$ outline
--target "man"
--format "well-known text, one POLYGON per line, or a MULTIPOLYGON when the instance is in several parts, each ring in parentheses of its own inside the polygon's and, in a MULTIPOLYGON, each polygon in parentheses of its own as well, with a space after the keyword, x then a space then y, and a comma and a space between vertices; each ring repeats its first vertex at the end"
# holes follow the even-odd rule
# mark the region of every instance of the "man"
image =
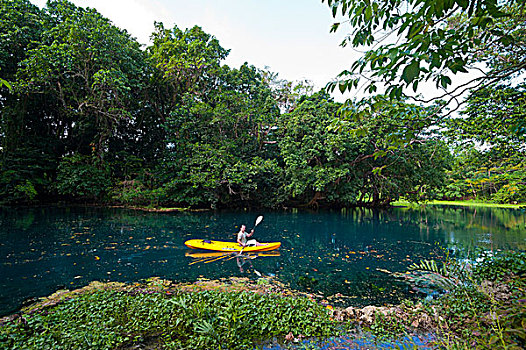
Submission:
POLYGON ((246 227, 245 225, 241 225, 240 231, 237 235, 237 240, 238 244, 243 247, 250 246, 258 246, 265 245, 256 241, 255 239, 247 240, 247 238, 251 237, 254 233, 254 229, 252 229, 249 234, 246 231, 246 227))

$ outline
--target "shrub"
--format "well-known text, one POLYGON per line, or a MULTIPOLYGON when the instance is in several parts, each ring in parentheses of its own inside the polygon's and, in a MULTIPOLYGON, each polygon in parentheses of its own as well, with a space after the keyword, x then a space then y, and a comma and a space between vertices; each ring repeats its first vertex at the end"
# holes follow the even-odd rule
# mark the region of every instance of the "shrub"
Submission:
POLYGON ((63 157, 58 167, 56 185, 59 194, 65 195, 77 198, 92 199, 99 199, 105 196, 111 186, 110 176, 110 172, 108 167, 101 164, 90 156, 76 155, 63 157))

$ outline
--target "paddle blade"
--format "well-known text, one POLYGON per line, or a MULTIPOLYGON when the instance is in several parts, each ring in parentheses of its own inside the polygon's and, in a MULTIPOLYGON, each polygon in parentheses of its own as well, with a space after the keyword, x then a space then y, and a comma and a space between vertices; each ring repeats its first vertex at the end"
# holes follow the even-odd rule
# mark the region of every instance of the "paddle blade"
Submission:
POLYGON ((255 226, 256 226, 263 220, 263 216, 259 216, 256 220, 255 222, 255 226))

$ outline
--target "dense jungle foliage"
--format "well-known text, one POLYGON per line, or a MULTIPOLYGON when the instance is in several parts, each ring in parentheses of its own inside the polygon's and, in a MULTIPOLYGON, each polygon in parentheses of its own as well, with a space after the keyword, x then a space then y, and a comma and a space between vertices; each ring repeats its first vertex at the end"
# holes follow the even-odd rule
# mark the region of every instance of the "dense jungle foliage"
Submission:
MULTIPOLYGON (((342 104, 333 101, 326 91, 313 92, 311 86, 279 80, 277 74, 246 64, 239 67, 230 67, 222 63, 229 53, 214 36, 196 26, 188 29, 168 28, 157 22, 150 46, 144 48, 132 37, 93 9, 80 8, 65 0, 51 0, 43 10, 24 0, 0 0, 0 202, 4 204, 27 204, 60 200, 146 206, 208 207, 245 207, 385 205, 401 197, 419 201, 434 198, 484 198, 504 202, 526 201, 525 130, 525 84, 507 85, 504 77, 471 95, 462 118, 441 118, 437 129, 436 106, 422 107, 395 93, 342 104)), ((524 17, 524 6, 510 0, 514 17, 496 16, 489 29, 509 33, 498 42, 509 57, 524 55, 524 24, 515 21, 524 17)), ((489 61, 497 69, 505 69, 487 44, 492 38, 482 35, 477 44, 484 54, 470 56, 472 60, 489 61)), ((409 84, 418 78, 416 63, 409 63, 401 79, 409 84)), ((462 71, 452 60, 450 68, 462 71)), ((516 72, 525 67, 522 60, 516 72)))

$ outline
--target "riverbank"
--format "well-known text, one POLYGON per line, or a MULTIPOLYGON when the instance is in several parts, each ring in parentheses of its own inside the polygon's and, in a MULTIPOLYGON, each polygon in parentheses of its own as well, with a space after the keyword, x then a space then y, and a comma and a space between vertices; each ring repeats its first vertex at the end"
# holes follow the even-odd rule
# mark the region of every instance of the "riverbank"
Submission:
MULTIPOLYGON (((408 207, 433 206, 452 206, 475 207, 518 209, 526 208, 526 203, 518 203, 517 204, 505 203, 507 204, 486 202, 471 200, 460 200, 456 201, 438 200, 427 201, 419 203, 411 202, 404 200, 399 200, 391 203, 391 206, 396 207, 408 207)), ((100 207, 119 208, 150 212, 163 213, 186 212, 195 212, 208 211, 212 209, 197 209, 186 207, 161 207, 118 205, 99 205, 100 207)), ((308 209, 302 205, 298 207, 287 207, 290 209, 308 209)), ((370 206, 364 205, 363 208, 371 208, 370 206)), ((382 206, 377 209, 382 209, 386 207, 382 206)))
MULTIPOLYGON (((210 208, 173 207, 153 206, 147 206, 127 205, 115 203, 95 203, 63 202, 59 202, 53 202, 45 204, 24 205, 23 207, 43 207, 47 206, 70 207, 114 208, 156 213, 171 213, 194 212, 205 212, 215 210, 210 208)), ((438 200, 419 202, 421 203, 411 202, 402 199, 391 203, 387 206, 371 207, 370 205, 356 206, 358 208, 377 209, 384 209, 388 207, 408 207, 412 208, 416 207, 435 206, 452 206, 475 207, 500 208, 517 209, 526 209, 526 203, 508 204, 485 202, 471 200, 457 201, 448 201, 438 200)), ((315 211, 314 208, 302 206, 289 206, 281 208, 284 210, 302 210, 315 211)), ((344 209, 345 207, 340 207, 328 206, 326 207, 320 206, 316 209, 344 209)), ((0 206, 0 207, 9 208, 14 208, 14 206, 0 206)), ((266 208, 252 208, 254 211, 258 209, 262 210, 266 208)), ((248 208, 237 208, 246 210, 248 208)), ((356 208, 355 206, 346 208, 356 208)))
POLYGON ((97 207, 106 208, 115 208, 132 210, 148 212, 159 213, 169 213, 190 212, 194 212, 207 211, 210 209, 197 209, 177 207, 148 207, 150 206, 144 207, 138 206, 116 205, 110 205, 106 206, 102 205, 97 207))
POLYGON ((170 349, 187 348, 198 349, 221 348, 237 349, 260 347, 318 349, 329 343, 351 346, 359 344, 365 336, 380 343, 391 342, 401 338, 412 339, 419 336, 426 340, 417 346, 448 348, 487 348, 518 349, 526 346, 526 334, 523 325, 526 308, 526 253, 503 253, 487 257, 482 263, 470 268, 458 262, 422 262, 411 267, 407 274, 396 274, 414 288, 422 287, 439 289, 446 292, 435 298, 414 303, 406 301, 398 305, 335 308, 331 302, 343 296, 336 294, 330 297, 294 291, 273 278, 234 278, 218 280, 199 280, 193 283, 182 283, 154 278, 134 284, 93 282, 87 286, 73 291, 61 290, 26 307, 16 314, 0 319, 0 347, 11 348, 23 347, 28 349, 81 347, 85 349, 170 349))
MULTIPOLYGON (((331 344, 350 347, 366 344, 370 347, 386 342, 387 338, 363 333, 354 326, 354 321, 367 326, 381 309, 371 306, 361 309, 333 307, 330 303, 341 294, 326 298, 322 295, 298 292, 271 278, 261 278, 256 281, 245 278, 234 278, 219 280, 200 280, 194 283, 182 283, 154 278, 143 282, 131 284, 93 282, 82 288, 74 290, 61 290, 24 308, 20 312, 0 319, 0 345, 11 349, 21 345, 25 348, 36 349, 44 347, 65 348, 75 345, 87 349, 134 349, 138 348, 159 349, 183 348, 202 349, 216 348, 241 349, 248 348, 297 349, 318 349, 331 344)), ((428 345, 415 336, 407 344, 428 345)))

